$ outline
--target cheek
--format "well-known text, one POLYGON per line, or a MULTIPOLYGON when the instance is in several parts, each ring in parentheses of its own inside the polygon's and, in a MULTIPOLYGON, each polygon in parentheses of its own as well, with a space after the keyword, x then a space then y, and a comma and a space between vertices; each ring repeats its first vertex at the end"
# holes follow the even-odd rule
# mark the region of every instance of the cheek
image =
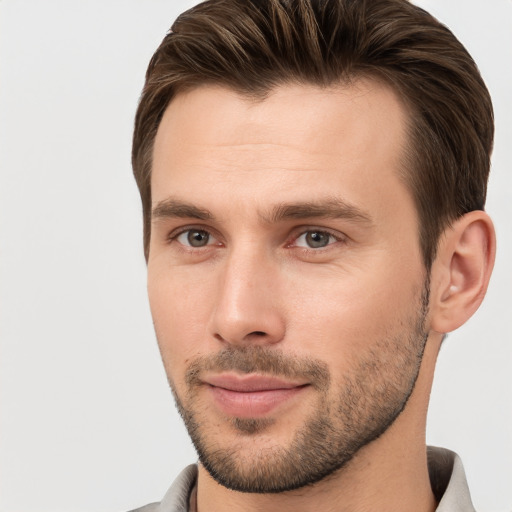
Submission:
POLYGON ((301 278, 301 289, 296 290, 294 302, 294 311, 290 324, 289 340, 301 339, 302 348, 327 362, 335 361, 340 370, 348 369, 360 355, 372 349, 380 340, 401 334, 405 326, 410 325, 411 318, 415 318, 419 311, 423 281, 418 276, 422 274, 395 271, 385 264, 381 267, 348 273, 333 274, 329 279, 310 279, 304 273, 301 278))
POLYGON ((207 338, 206 328, 209 308, 208 297, 211 295, 199 281, 193 278, 180 277, 178 272, 175 276, 158 274, 148 267, 148 293, 151 311, 158 343, 162 358, 168 374, 176 381, 183 372, 189 362, 200 354, 204 348, 207 338))

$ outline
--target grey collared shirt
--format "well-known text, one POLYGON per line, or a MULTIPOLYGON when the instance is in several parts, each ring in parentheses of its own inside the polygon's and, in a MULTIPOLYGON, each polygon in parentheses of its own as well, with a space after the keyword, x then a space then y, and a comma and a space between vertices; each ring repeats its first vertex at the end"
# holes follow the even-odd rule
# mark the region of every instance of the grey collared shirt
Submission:
MULTIPOLYGON (((439 503, 436 512, 476 512, 472 504, 464 470, 460 459, 456 453, 442 448, 428 447, 428 457, 429 473, 434 494, 439 503)), ((184 469, 176 479, 160 503, 153 503, 137 509, 130 512, 195 512, 195 489, 197 477, 197 465, 190 465, 184 469)))

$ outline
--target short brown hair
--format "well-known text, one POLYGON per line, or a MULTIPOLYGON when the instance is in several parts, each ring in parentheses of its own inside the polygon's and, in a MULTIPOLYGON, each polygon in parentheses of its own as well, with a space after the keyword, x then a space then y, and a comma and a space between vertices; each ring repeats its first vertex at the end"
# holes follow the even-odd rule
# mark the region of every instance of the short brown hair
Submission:
POLYGON ((204 84, 222 85, 251 97, 262 98, 277 86, 288 83, 311 84, 323 87, 364 77, 376 78, 392 86, 409 110, 409 142, 403 164, 402 176, 413 196, 419 215, 419 238, 425 264, 428 270, 434 258, 440 233, 455 219, 470 211, 484 208, 494 129, 491 99, 474 61, 451 31, 422 9, 404 0, 207 0, 180 15, 151 59, 135 119, 132 156, 133 170, 142 199, 144 223, 144 252, 148 258, 151 223, 151 172, 153 144, 160 121, 168 104, 178 92, 204 84))

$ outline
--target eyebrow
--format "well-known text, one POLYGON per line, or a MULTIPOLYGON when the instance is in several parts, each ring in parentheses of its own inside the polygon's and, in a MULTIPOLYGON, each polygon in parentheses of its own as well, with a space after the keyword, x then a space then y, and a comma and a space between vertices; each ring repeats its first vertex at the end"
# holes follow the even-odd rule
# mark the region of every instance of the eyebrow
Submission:
MULTIPOLYGON (((288 203, 283 203, 276 205, 270 209, 269 213, 260 215, 265 222, 270 224, 295 219, 312 219, 316 218, 345 219, 360 224, 372 225, 373 221, 370 215, 359 208, 339 198, 328 198, 323 200, 306 202, 288 203)), ((188 218, 200 220, 215 220, 215 216, 208 210, 174 198, 168 198, 159 202, 152 210, 152 221, 168 218, 188 218)))
POLYGON ((320 218, 339 219, 345 219, 358 223, 371 225, 373 222, 370 215, 359 208, 339 198, 330 198, 317 201, 294 203, 285 203, 275 206, 268 217, 263 217, 273 223, 285 220, 298 219, 320 218))
POLYGON ((200 208, 192 204, 180 201, 172 198, 168 198, 159 202, 152 210, 152 219, 155 220, 166 218, 191 218, 199 220, 213 220, 214 216, 206 209, 200 208))

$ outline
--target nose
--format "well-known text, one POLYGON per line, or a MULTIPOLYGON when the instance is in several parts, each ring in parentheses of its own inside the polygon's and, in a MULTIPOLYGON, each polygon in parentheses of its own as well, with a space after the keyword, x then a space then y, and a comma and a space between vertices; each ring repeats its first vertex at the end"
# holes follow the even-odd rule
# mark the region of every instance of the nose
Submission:
POLYGON ((263 255, 251 253, 250 249, 245 251, 234 251, 222 262, 222 270, 219 274, 218 291, 211 321, 211 332, 216 339, 224 343, 241 346, 250 344, 267 345, 278 343, 285 337, 285 320, 281 306, 280 281, 278 264, 263 255))

